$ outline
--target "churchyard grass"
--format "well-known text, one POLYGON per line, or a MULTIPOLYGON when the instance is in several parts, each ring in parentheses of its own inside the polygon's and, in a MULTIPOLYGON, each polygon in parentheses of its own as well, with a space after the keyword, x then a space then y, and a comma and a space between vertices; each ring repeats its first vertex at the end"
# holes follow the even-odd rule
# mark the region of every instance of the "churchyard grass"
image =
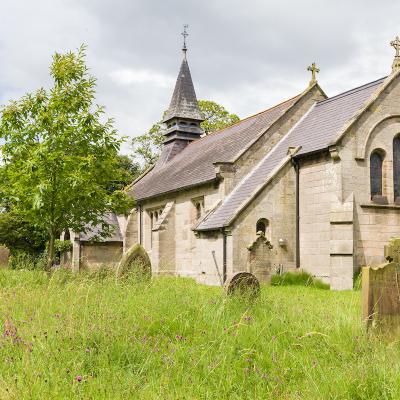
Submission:
POLYGON ((228 299, 220 288, 198 285, 192 280, 180 278, 159 278, 143 285, 130 279, 118 283, 113 275, 72 274, 59 270, 49 277, 45 272, 20 270, 0 270, 0 399, 395 399, 400 398, 400 342, 377 337, 368 337, 361 324, 360 291, 335 292, 316 288, 295 286, 262 287, 261 298, 253 304, 237 298, 228 299))

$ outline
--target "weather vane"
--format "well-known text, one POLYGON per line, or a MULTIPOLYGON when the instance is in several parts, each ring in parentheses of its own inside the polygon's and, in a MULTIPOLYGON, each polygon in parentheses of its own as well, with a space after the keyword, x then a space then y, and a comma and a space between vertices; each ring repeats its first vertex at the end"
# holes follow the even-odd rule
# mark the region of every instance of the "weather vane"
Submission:
POLYGON ((185 53, 187 50, 187 48, 186 39, 189 34, 187 33, 187 29, 189 26, 188 24, 184 24, 183 27, 184 29, 182 33, 180 34, 182 35, 184 39, 183 42, 183 47, 182 49, 185 53))

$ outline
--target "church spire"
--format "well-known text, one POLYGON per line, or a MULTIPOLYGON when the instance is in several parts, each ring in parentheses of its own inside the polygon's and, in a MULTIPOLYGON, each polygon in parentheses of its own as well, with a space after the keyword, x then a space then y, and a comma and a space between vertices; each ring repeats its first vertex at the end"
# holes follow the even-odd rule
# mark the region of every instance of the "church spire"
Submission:
POLYGON ((400 69, 400 41, 399 36, 396 36, 395 40, 391 41, 390 44, 395 50, 396 51, 394 60, 392 66, 392 71, 394 72, 400 69))
POLYGON ((172 98, 168 109, 163 120, 166 126, 164 146, 160 159, 161 163, 167 162, 183 149, 190 142, 200 138, 203 133, 200 124, 204 119, 199 108, 197 99, 187 59, 187 46, 186 39, 188 35, 187 31, 188 25, 184 25, 184 30, 182 33, 183 39, 183 57, 172 98))
POLYGON ((172 98, 168 109, 164 119, 164 123, 175 117, 201 121, 205 120, 202 117, 198 104, 196 95, 187 59, 187 46, 186 39, 188 35, 187 31, 188 25, 184 25, 184 30, 182 33, 184 40, 182 49, 183 53, 183 58, 178 76, 172 98))

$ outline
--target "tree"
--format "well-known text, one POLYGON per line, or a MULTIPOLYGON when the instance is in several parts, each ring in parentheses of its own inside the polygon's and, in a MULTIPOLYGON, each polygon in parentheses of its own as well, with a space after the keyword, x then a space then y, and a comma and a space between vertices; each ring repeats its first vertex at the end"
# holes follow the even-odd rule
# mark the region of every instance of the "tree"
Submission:
MULTIPOLYGON (((133 158, 138 160, 137 162, 143 165, 144 169, 155 163, 158 158, 161 151, 164 140, 164 135, 165 129, 161 120, 154 124, 149 131, 132 139, 133 158)), ((230 113, 221 105, 215 102, 208 100, 198 100, 199 107, 205 119, 200 125, 206 134, 225 128, 239 121, 239 117, 235 114, 230 113)))
POLYGON ((199 107, 202 113, 205 120, 201 124, 202 129, 208 134, 215 131, 220 130, 233 124, 239 121, 239 117, 235 114, 230 113, 221 105, 215 102, 208 100, 199 100, 199 107))
POLYGON ((107 236, 111 229, 105 218, 108 212, 126 212, 132 205, 132 200, 121 190, 109 191, 109 183, 113 180, 122 180, 123 172, 118 163, 118 152, 123 139, 119 138, 110 119, 104 119, 104 107, 94 106, 96 80, 88 74, 88 70, 85 64, 85 49, 83 45, 76 53, 54 54, 50 72, 54 84, 50 90, 40 89, 34 93, 28 94, 1 109, 0 138, 4 140, 2 148, 3 166, 0 170, 0 203, 38 229, 46 229, 48 241, 48 254, 47 269, 53 265, 55 253, 55 241, 62 231, 68 228, 78 232, 87 232, 89 226, 101 224, 103 230, 101 236, 107 236))
POLYGON ((26 221, 23 220, 20 215, 14 212, 0 212, 0 244, 4 245, 13 253, 18 250, 21 250, 30 254, 38 254, 44 250, 47 239, 47 232, 42 228, 36 228, 26 221))
POLYGON ((141 171, 141 168, 138 162, 136 162, 129 157, 129 156, 121 154, 117 156, 117 165, 119 169, 120 167, 121 173, 109 182, 108 189, 110 193, 114 192, 116 190, 123 190, 127 186, 133 182, 139 175, 141 171))

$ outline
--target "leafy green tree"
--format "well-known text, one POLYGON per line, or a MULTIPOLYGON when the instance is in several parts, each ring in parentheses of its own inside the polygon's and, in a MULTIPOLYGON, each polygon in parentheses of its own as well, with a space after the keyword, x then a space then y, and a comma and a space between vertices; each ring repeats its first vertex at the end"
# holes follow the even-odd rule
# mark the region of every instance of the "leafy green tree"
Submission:
POLYGON ((235 114, 230 113, 221 105, 215 102, 208 100, 199 100, 198 104, 204 118, 204 120, 201 124, 202 129, 208 134, 224 128, 229 126, 239 121, 239 117, 235 114))
POLYGON ((141 172, 141 168, 138 162, 136 162, 126 155, 121 155, 121 154, 117 156, 117 164, 121 172, 120 174, 110 181, 108 188, 109 192, 113 192, 116 190, 122 190, 131 183, 138 177, 141 172))
POLYGON ((94 105, 96 80, 89 75, 85 62, 85 48, 83 45, 76 53, 54 54, 50 72, 54 84, 50 90, 40 89, 34 93, 28 94, 1 109, 0 138, 4 140, 2 149, 3 166, 0 170, 0 204, 6 205, 23 219, 38 229, 46 229, 48 240, 48 252, 47 269, 53 265, 55 254, 55 239, 67 228, 80 232, 86 232, 89 226, 100 224, 103 228, 102 236, 108 235, 111 228, 104 217, 109 212, 126 212, 132 205, 132 200, 121 190, 109 191, 109 182, 122 180, 123 172, 118 163, 118 152, 123 139, 119 138, 110 119, 104 119, 104 108, 94 105))
POLYGON ((47 239, 47 231, 42 228, 36 228, 28 222, 23 220, 17 213, 8 211, 0 212, 0 243, 10 249, 11 253, 20 250, 30 254, 38 254, 44 250, 47 239))
MULTIPOLYGON (((145 169, 156 162, 162 149, 164 138, 165 129, 161 120, 154 124, 149 131, 132 139, 133 158, 144 167, 145 169)), ((206 134, 225 128, 239 121, 239 117, 235 114, 230 113, 221 105, 215 102, 208 100, 198 100, 199 107, 205 119, 200 125, 206 134)))

